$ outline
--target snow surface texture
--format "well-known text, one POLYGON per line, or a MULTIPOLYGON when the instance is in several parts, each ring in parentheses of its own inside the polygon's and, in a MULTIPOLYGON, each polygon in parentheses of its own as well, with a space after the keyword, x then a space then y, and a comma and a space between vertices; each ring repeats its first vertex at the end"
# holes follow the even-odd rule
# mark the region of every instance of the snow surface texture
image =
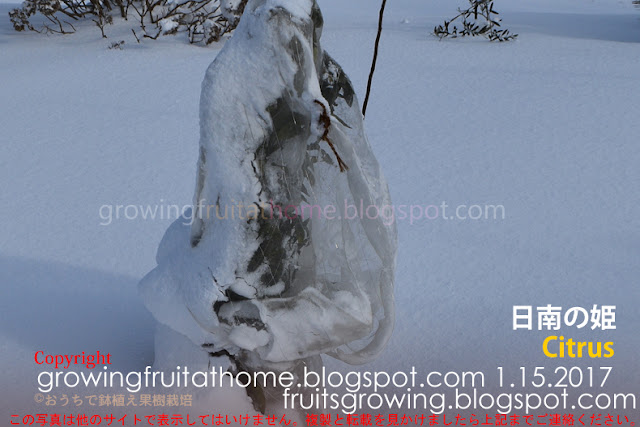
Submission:
POLYGON ((197 218, 190 230, 180 218, 168 231, 158 250, 158 267, 142 280, 140 288, 147 306, 159 321, 183 334, 212 354, 224 350, 242 360, 242 364, 257 369, 327 353, 350 363, 364 363, 377 355, 390 337, 393 326, 393 278, 396 248, 396 224, 384 224, 383 218, 336 219, 304 207, 337 208, 346 205, 387 206, 391 204, 387 186, 364 133, 359 106, 349 79, 320 46, 323 19, 314 1, 255 0, 248 3, 240 26, 208 69, 202 87, 200 111, 200 155, 194 204, 197 218), (256 209, 239 220, 227 213, 239 204, 256 209), (277 207, 297 206, 298 218, 282 217, 277 207), (337 160, 338 155, 349 169, 342 172, 337 160))
MULTIPOLYGON (((615 341, 611 390, 638 392, 640 339, 640 263, 640 154, 638 117, 640 14, 627 0, 496 0, 505 27, 521 35, 516 43, 495 45, 475 40, 438 41, 428 33, 466 2, 401 0, 388 2, 378 66, 365 126, 373 149, 384 169, 395 204, 502 203, 507 208, 505 221, 400 221, 396 297, 396 328, 383 354, 363 370, 467 370, 559 365, 541 354, 542 332, 510 331, 512 304, 561 305, 618 304, 617 331, 579 331, 570 337, 590 341, 615 341)), ((166 38, 138 45, 129 30, 108 29, 109 40, 103 40, 92 22, 71 37, 14 33, 7 18, 0 20, 0 230, 1 336, 2 416, 24 409, 33 401, 36 374, 42 369, 32 361, 35 350, 59 354, 98 350, 112 352, 115 370, 140 370, 153 361, 154 322, 136 294, 136 282, 156 265, 154 258, 158 243, 174 218, 120 219, 105 227, 98 211, 103 204, 191 204, 198 151, 198 98, 203 75, 221 45, 202 48, 185 45, 183 39, 166 38), (127 40, 123 50, 106 50, 117 39, 127 40)), ((320 0, 326 23, 322 43, 347 71, 361 100, 364 93, 377 23, 377 5, 368 0, 320 0)), ((217 408, 227 408, 226 389, 216 397, 217 408)), ((354 369, 327 358, 328 367, 343 371, 354 369)), ((0 16, 6 16, 9 6, 0 6, 0 16)))

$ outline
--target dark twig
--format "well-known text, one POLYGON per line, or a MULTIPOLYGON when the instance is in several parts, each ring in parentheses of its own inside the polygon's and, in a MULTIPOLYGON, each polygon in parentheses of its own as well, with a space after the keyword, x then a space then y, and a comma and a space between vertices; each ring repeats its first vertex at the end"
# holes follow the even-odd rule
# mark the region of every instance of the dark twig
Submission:
POLYGON ((386 0, 382 0, 379 16, 378 30, 375 42, 374 49, 374 53, 370 72, 368 80, 367 88, 365 98, 363 104, 362 113, 364 119, 368 103, 370 95, 371 87, 376 65, 380 42, 383 22, 384 11, 386 4, 386 0))

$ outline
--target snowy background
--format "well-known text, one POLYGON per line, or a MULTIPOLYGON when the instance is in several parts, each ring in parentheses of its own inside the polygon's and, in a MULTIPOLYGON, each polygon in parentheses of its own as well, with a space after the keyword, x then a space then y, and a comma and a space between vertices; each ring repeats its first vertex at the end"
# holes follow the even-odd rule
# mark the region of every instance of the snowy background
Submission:
MULTIPOLYGON (((429 32, 464 3, 451 0, 394 0, 388 5, 379 61, 366 123, 369 139, 386 175, 395 204, 498 204, 506 206, 505 220, 400 222, 396 287, 397 323, 390 345, 379 359, 362 369, 479 370, 494 372, 497 366, 573 365, 575 361, 551 361, 542 355, 541 342, 549 333, 511 331, 512 304, 576 306, 617 305, 617 331, 566 333, 567 337, 592 341, 614 341, 615 358, 605 361, 582 361, 582 365, 614 365, 613 390, 640 392, 640 373, 636 368, 640 342, 640 192, 640 157, 638 107, 640 93, 640 12, 624 0, 496 0, 505 27, 520 35, 516 43, 492 44, 483 40, 437 40, 429 32)), ((67 354, 99 350, 112 353, 116 370, 141 370, 153 361, 154 322, 137 295, 136 282, 155 265, 155 250, 171 220, 117 220, 105 227, 99 213, 101 205, 189 205, 193 194, 198 145, 198 101, 203 73, 222 45, 195 48, 171 36, 138 45, 128 32, 114 27, 111 39, 103 40, 91 23, 72 36, 45 36, 13 32, 6 13, 12 6, 0 1, 0 258, 2 415, 33 399, 38 368, 33 361, 34 351, 67 354), (126 40, 123 51, 106 49, 111 41, 126 40)), ((322 46, 346 69, 362 101, 369 67, 379 4, 370 0, 319 0, 326 22, 322 46)), ((353 369, 327 359, 331 369, 353 369)))

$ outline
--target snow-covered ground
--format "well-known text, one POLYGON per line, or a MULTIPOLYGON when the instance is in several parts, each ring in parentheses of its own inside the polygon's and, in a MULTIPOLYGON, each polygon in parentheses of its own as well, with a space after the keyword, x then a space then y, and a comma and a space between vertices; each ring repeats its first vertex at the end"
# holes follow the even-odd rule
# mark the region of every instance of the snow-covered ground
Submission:
MULTIPOLYGON (((612 389, 640 393, 640 372, 635 368, 640 347, 640 262, 640 157, 638 107, 640 96, 640 12, 624 0, 496 0, 505 27, 520 35, 514 43, 492 44, 483 40, 436 40, 429 31, 453 14, 458 3, 448 0, 396 0, 389 3, 371 101, 365 122, 371 144, 386 174, 395 205, 504 205, 506 217, 498 220, 427 220, 398 222, 399 248, 396 288, 397 322, 388 350, 366 369, 477 370, 495 371, 496 366, 574 365, 575 360, 551 361, 542 354, 541 341, 549 332, 511 331, 513 305, 617 306, 616 331, 563 331, 576 340, 615 342, 615 356, 605 361, 585 359, 580 365, 613 365, 612 389)), ((157 245, 172 219, 115 219, 107 226, 108 206, 125 205, 189 205, 193 194, 198 145, 198 99, 204 71, 222 46, 196 47, 170 37, 140 45, 121 27, 106 41, 91 27, 69 37, 14 33, 6 15, 12 5, 0 3, 0 251, 2 382, 2 415, 34 397, 37 367, 32 359, 35 351, 66 354, 100 349, 112 353, 116 369, 140 370, 153 361, 154 322, 137 295, 136 282, 154 266, 157 245), (108 50, 108 44, 125 39, 124 50, 108 50)), ((369 0, 320 0, 326 23, 322 44, 348 72, 362 101, 377 22, 378 4, 369 0)), ((331 369, 353 369, 327 359, 331 369)))

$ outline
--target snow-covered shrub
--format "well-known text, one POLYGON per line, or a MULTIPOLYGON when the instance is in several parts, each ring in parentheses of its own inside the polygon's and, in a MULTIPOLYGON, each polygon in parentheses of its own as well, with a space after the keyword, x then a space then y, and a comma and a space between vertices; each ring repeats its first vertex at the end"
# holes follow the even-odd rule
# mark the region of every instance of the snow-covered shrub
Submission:
MULTIPOLYGON (((90 18, 100 30, 102 35, 106 37, 105 28, 113 23, 114 17, 135 22, 139 26, 137 30, 145 38, 156 39, 161 35, 168 35, 183 32, 187 34, 189 42, 209 44, 219 40, 221 36, 231 31, 236 27, 247 0, 26 0, 20 8, 13 9, 8 15, 16 31, 29 30, 44 33, 58 33, 65 34, 75 32, 74 22, 90 18), (33 23, 38 16, 44 17, 42 24, 33 23)), ((131 29, 137 37, 136 29, 131 29)))
POLYGON ((501 20, 497 18, 498 12, 494 10, 493 0, 469 0, 470 6, 467 10, 458 9, 458 15, 440 25, 436 26, 433 33, 440 38, 448 37, 452 38, 470 36, 485 36, 491 41, 497 41, 501 42, 515 39, 518 34, 512 34, 506 29, 498 29, 501 20), (461 19, 462 28, 458 28, 455 24, 451 29, 451 23, 461 19))
POLYGON ((221 11, 224 17, 233 25, 237 25, 238 21, 244 10, 247 0, 221 0, 221 11))
MULTIPOLYGON (((206 366, 230 366, 230 372, 289 372, 301 379, 305 369, 320 370, 323 353, 354 365, 370 361, 384 348, 392 332, 394 320, 393 290, 397 237, 395 223, 384 219, 392 205, 386 181, 367 139, 357 97, 347 74, 321 46, 323 17, 315 0, 249 0, 239 27, 205 73, 200 100, 200 148, 191 225, 178 219, 167 231, 157 251, 157 266, 140 283, 140 291, 147 307, 164 328, 191 339, 194 352, 186 357, 206 366), (366 215, 349 215, 342 206, 367 206, 366 215), (244 212, 229 217, 229 209, 244 212)), ((246 390, 257 410, 272 414, 281 409, 282 389, 246 390)), ((156 335, 156 348, 173 348, 171 335, 156 335)), ((158 351, 156 369, 172 368, 161 363, 169 357, 158 351)))

